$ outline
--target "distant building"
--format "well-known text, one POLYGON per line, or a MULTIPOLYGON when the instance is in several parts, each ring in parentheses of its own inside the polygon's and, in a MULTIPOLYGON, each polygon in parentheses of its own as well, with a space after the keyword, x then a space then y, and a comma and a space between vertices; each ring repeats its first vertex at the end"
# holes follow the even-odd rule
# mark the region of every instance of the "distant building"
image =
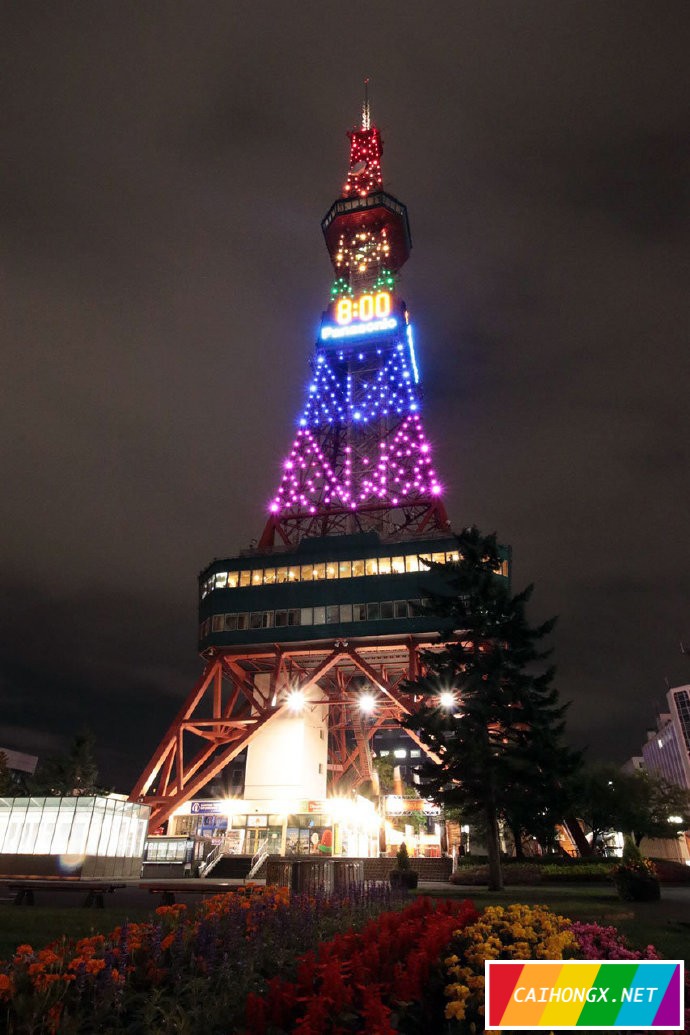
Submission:
POLYGON ((621 768, 624 773, 633 774, 637 772, 644 772, 646 768, 643 756, 641 755, 635 755, 628 759, 621 768))
POLYGON ((35 773, 38 761, 38 757, 0 746, 0 754, 5 755, 7 766, 17 785, 17 790, 19 794, 24 790, 28 778, 32 777, 35 773))
POLYGON ((646 769, 650 772, 662 776, 670 782, 690 790, 690 684, 670 689, 666 696, 668 710, 658 716, 656 729, 648 731, 648 739, 642 747, 642 755, 646 769))

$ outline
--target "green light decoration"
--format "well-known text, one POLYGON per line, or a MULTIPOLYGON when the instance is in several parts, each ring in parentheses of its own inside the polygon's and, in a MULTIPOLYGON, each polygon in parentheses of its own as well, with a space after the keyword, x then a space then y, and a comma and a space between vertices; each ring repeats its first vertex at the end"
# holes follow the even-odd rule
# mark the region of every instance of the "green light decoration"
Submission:
POLYGON ((391 271, 383 267, 374 282, 372 290, 375 292, 382 289, 393 291, 395 286, 395 276, 391 271))
POLYGON ((332 301, 342 297, 346 296, 353 297, 353 288, 345 277, 338 277, 333 283, 330 290, 330 297, 332 301))

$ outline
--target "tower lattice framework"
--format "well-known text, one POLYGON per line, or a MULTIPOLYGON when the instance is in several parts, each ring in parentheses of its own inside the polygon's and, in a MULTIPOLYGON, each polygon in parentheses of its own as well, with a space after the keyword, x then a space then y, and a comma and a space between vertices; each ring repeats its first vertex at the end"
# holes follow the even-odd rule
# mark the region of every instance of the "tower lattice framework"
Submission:
POLYGON ((419 369, 410 314, 398 290, 398 274, 410 254, 411 240, 406 206, 383 189, 381 166, 383 143, 365 101, 360 127, 351 131, 349 166, 342 192, 321 223, 335 274, 315 349, 307 398, 257 547, 227 561, 214 561, 201 575, 199 646, 206 667, 146 766, 129 797, 152 805, 152 832, 286 714, 296 688, 305 694, 310 708, 328 709, 328 792, 352 790, 372 775, 372 740, 381 730, 398 727, 417 705, 401 686, 420 671, 424 652, 439 642, 433 623, 414 607, 432 576, 421 559, 450 559, 455 544, 442 500, 442 488, 433 465, 432 447, 424 431, 419 369), (365 716, 358 704, 364 687, 374 692, 375 710, 365 716))

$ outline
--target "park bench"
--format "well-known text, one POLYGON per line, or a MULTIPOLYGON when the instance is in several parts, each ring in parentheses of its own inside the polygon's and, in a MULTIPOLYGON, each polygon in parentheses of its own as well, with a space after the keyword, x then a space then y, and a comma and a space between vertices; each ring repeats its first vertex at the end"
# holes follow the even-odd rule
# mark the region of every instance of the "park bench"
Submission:
POLYGON ((239 886, 226 883, 217 883, 211 884, 206 882, 202 884, 193 879, 174 884, 151 883, 140 883, 138 888, 146 890, 151 894, 161 894, 161 905, 168 905, 176 904, 177 896, 193 895, 200 896, 208 896, 237 891, 239 886))
POLYGON ((15 894, 14 905, 34 905, 36 892, 86 892, 84 907, 91 907, 104 908, 104 894, 112 894, 116 889, 126 887, 125 883, 99 882, 88 882, 77 879, 36 879, 29 878, 21 880, 7 881, 2 884, 15 894))

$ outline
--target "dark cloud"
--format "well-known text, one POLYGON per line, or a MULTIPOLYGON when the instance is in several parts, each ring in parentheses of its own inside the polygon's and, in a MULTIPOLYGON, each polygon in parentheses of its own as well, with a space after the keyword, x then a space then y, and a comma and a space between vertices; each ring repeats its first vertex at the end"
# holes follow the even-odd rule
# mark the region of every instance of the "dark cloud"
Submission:
POLYGON ((347 128, 357 119, 361 76, 371 74, 374 116, 383 129, 385 184, 409 204, 415 248, 401 287, 416 319, 425 390, 425 415, 455 525, 475 522, 513 544, 516 586, 535 580, 534 617, 560 614, 555 654, 574 738, 620 760, 638 748, 665 683, 690 679, 677 642, 688 635, 687 229, 690 116, 686 81, 688 8, 681 3, 436 3, 302 3, 35 4, 29 1, 3 12, 4 136, 0 191, 2 342, 2 644, 0 743, 45 752, 85 722, 96 730, 108 779, 129 788, 195 677, 196 573, 214 556, 232 554, 258 535, 308 377, 307 364, 331 275, 318 224, 344 178, 347 128))

